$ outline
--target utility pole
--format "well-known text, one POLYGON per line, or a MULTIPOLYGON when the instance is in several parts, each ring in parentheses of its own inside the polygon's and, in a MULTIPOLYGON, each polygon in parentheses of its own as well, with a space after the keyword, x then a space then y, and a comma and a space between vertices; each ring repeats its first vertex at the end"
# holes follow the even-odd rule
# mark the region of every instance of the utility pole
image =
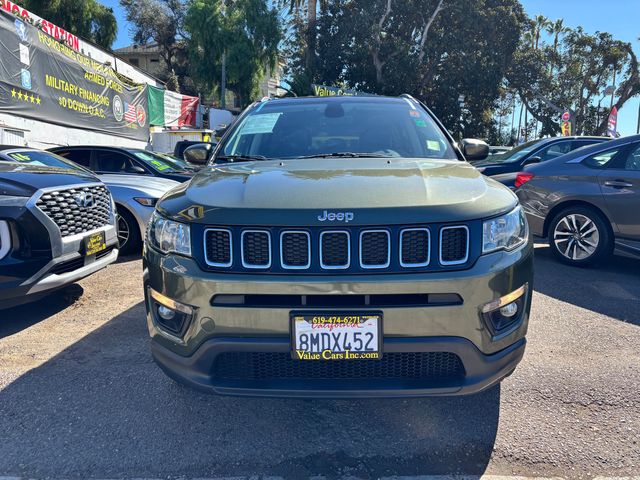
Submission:
POLYGON ((616 71, 614 66, 613 77, 613 83, 611 91, 611 97, 610 106, 610 110, 612 110, 613 106, 615 90, 616 90, 616 71))
MULTIPOLYGON (((223 46, 224 48, 222 55, 221 64, 222 62, 221 71, 221 100, 220 105, 221 103, 221 109, 226 109, 226 46, 223 46)), ((226 0, 222 0, 221 9, 222 15, 225 15, 226 4, 226 0)))

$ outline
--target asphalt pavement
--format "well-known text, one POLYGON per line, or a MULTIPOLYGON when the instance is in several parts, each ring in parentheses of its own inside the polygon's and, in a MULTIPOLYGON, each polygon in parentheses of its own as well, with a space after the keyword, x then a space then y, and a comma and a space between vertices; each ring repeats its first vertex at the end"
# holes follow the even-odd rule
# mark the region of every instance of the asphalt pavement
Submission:
POLYGON ((562 266, 552 259, 546 247, 537 247, 534 302, 525 360, 501 386, 472 397, 349 401, 232 398, 211 396, 183 388, 163 375, 150 358, 142 301, 141 260, 127 258, 71 288, 32 304, 0 312, 0 475, 39 478, 193 478, 251 475, 270 475, 296 479, 323 476, 327 478, 371 478, 420 475, 459 474, 478 476, 483 474, 583 478, 640 475, 640 261, 616 258, 604 268, 588 270, 562 266))

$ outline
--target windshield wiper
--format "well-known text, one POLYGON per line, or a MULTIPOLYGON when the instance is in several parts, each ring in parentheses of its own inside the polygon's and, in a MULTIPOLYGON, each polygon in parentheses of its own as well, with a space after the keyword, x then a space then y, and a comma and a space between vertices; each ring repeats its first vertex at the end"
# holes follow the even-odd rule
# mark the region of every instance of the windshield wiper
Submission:
POLYGON ((247 161, 266 161, 270 159, 266 157, 261 155, 234 154, 236 155, 223 155, 215 158, 216 163, 219 159, 220 160, 232 162, 247 161))
POLYGON ((370 153, 342 152, 336 152, 332 153, 325 153, 303 156, 293 157, 299 159, 324 158, 393 158, 392 155, 378 153, 368 152, 370 153))

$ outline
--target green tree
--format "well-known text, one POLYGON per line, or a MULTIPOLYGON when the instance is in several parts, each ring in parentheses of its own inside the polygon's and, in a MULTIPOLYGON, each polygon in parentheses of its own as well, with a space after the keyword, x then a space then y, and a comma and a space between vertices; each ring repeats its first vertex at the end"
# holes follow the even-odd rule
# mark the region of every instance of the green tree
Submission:
POLYGON ((185 20, 185 29, 189 37, 188 46, 192 76, 197 85, 202 86, 208 93, 216 90, 220 82, 222 54, 226 52, 227 86, 236 93, 242 106, 248 105, 256 93, 259 79, 266 73, 267 69, 273 69, 277 63, 278 47, 282 34, 276 10, 268 7, 266 0, 225 0, 193 0, 189 5, 185 20))
POLYGON ((184 21, 187 10, 186 2, 180 0, 120 0, 120 4, 125 9, 127 21, 132 25, 131 31, 135 43, 141 45, 156 44, 165 67, 167 74, 160 79, 166 82, 177 82, 180 90, 191 95, 196 93, 193 83, 189 77, 189 70, 187 50, 187 41, 184 28, 184 21))
POLYGON ((575 112, 574 120, 575 134, 605 134, 609 107, 598 109, 596 105, 606 87, 613 83, 614 71, 619 82, 615 104, 619 110, 631 98, 640 93, 640 77, 637 58, 630 44, 616 40, 608 33, 587 34, 580 28, 558 34, 558 41, 549 46, 541 43, 538 50, 532 50, 527 39, 523 38, 507 76, 509 86, 516 91, 527 109, 543 126, 542 135, 557 135, 560 131, 560 115, 562 110, 569 109, 575 112))
POLYGON ((109 51, 117 34, 117 23, 112 9, 105 6, 94 0, 25 0, 20 3, 24 8, 78 36, 93 42, 109 51))
MULTIPOLYGON (((458 134, 487 136, 493 124, 492 115, 495 100, 499 97, 504 74, 518 45, 521 30, 526 19, 521 6, 517 0, 382 0, 330 0, 318 20, 317 68, 316 79, 322 83, 346 86, 373 93, 394 95, 409 93, 426 102, 450 128, 458 134), (458 98, 461 93, 465 96, 464 108, 459 105, 458 98)), ((303 54, 292 47, 291 75, 295 84, 304 71, 303 54)))

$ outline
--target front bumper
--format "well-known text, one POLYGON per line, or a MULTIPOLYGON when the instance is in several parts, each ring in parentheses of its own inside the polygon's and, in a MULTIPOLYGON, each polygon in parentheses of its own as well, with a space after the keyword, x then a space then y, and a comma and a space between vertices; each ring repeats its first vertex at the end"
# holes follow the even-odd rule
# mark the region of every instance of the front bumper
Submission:
POLYGON ((340 379, 245 379, 214 378, 209 373, 218 356, 226 352, 276 352, 288 357, 290 350, 289 339, 251 338, 219 338, 206 341, 192 357, 183 357, 153 341, 151 345, 153 358, 165 373, 176 381, 205 392, 226 395, 278 397, 321 398, 347 398, 416 397, 438 395, 463 395, 476 393, 491 387, 510 374, 523 357, 526 343, 525 337, 503 350, 491 355, 484 355, 468 340, 455 337, 422 337, 418 338, 388 338, 384 340, 383 349, 385 355, 403 352, 448 352, 456 354, 465 366, 465 378, 453 379, 340 379))
MULTIPOLYGON (((533 249, 530 244, 517 252, 499 252, 481 257, 471 269, 456 272, 376 275, 337 275, 333 277, 317 277, 222 274, 203 272, 193 260, 175 255, 163 255, 147 247, 144 256, 144 276, 148 324, 154 359, 169 376, 192 387, 221 394, 314 397, 358 397, 447 395, 474 393, 492 386, 514 370, 524 353, 533 278, 533 249), (430 378, 311 379, 286 377, 262 378, 222 378, 216 375, 214 366, 219 356, 226 352, 273 352, 282 363, 290 351, 290 333, 289 314, 292 309, 285 306, 265 308, 212 305, 213 295, 227 294, 356 296, 361 295, 406 295, 425 294, 458 294, 462 299, 461 304, 382 307, 371 305, 366 309, 383 313, 383 363, 390 353, 414 352, 453 353, 462 361, 464 376, 454 378, 430 378), (527 284, 528 288, 520 320, 510 329, 497 335, 491 332, 480 312, 482 306, 527 284), (183 335, 175 336, 160 327, 153 317, 149 288, 194 309, 194 313, 183 335)), ((308 311, 345 311, 344 308, 316 307, 308 311)))

